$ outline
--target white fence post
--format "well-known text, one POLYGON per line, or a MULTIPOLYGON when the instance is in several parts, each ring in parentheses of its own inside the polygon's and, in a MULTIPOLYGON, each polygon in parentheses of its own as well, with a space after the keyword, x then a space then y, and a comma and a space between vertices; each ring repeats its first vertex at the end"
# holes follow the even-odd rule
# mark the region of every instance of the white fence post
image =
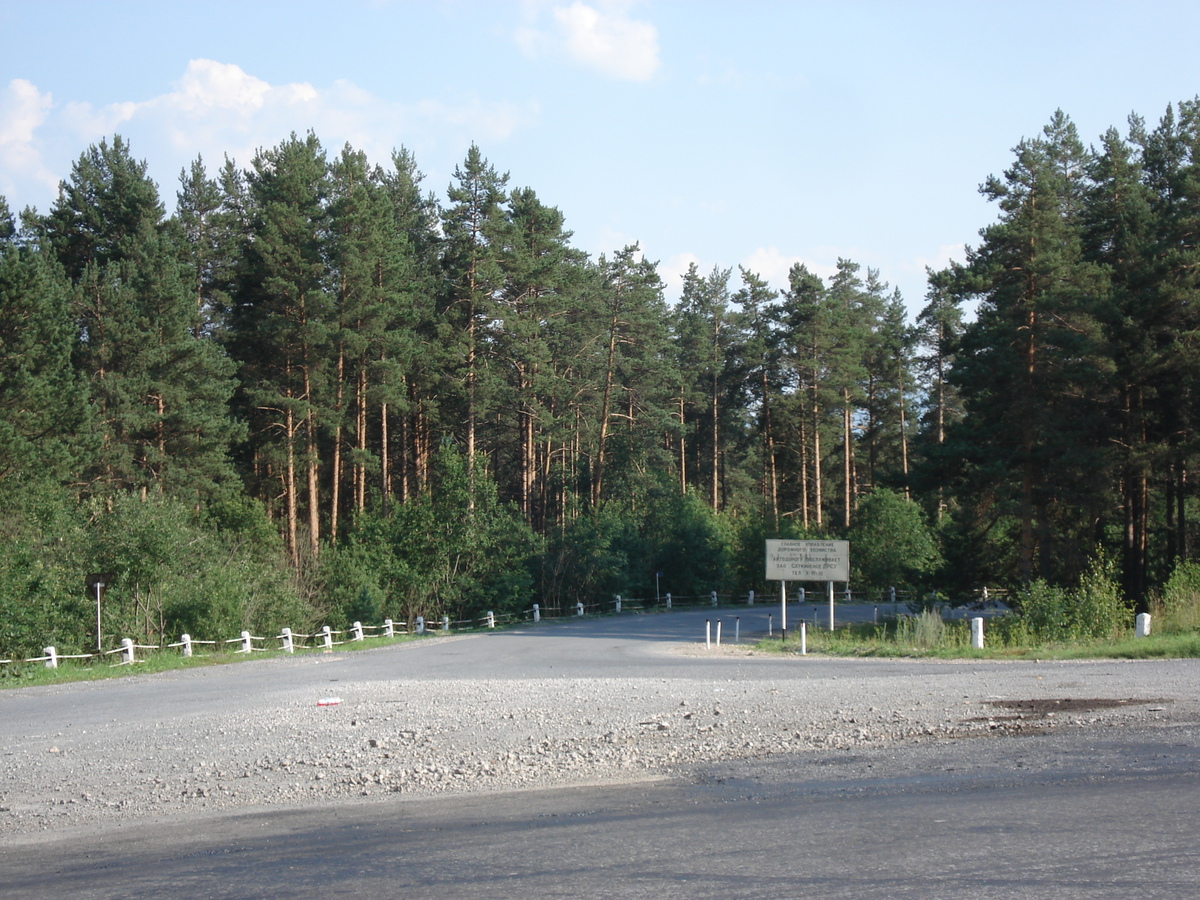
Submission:
POLYGON ((395 636, 394 627, 394 623, 392 619, 389 618, 384 620, 384 635, 389 638, 391 638, 395 636))
POLYGON ((327 625, 322 628, 321 634, 323 645, 326 650, 332 650, 333 645, 332 638, 332 634, 330 626, 327 625))
POLYGON ((1150 636, 1151 628, 1151 615, 1148 613, 1142 613, 1136 616, 1136 637, 1142 638, 1150 636))
POLYGON ((753 606, 754 604, 755 595, 753 590, 748 591, 748 606, 753 606))
POLYGON ((425 620, 423 616, 418 616, 416 620, 416 634, 425 634, 425 620))
POLYGON ((251 640, 251 634, 247 631, 243 630, 240 634, 241 644, 241 652, 249 654, 251 653, 253 648, 251 640))
POLYGON ((44 664, 46 668, 57 668, 58 664, 56 648, 53 646, 44 647, 43 653, 47 657, 44 664))
POLYGON ((289 627, 282 628, 280 637, 282 650, 287 653, 294 653, 294 643, 292 633, 289 627))
POLYGON ((540 604, 533 604, 533 621, 536 623, 540 622, 540 604))
POLYGON ((848 603, 852 602, 852 598, 851 589, 847 586, 844 591, 844 602, 848 603))
POLYGON ((441 629, 444 632, 450 632, 450 617, 447 615, 442 616, 441 629))
POLYGON ((735 643, 740 643, 740 615, 735 618, 735 643))
POLYGON ((122 661, 127 664, 131 664, 135 661, 134 654, 134 644, 132 639, 128 638, 123 638, 121 643, 122 661))
POLYGON ((798 590, 798 602, 802 604, 805 602, 805 588, 801 586, 798 590))
POLYGON ((577 616, 581 618, 584 614, 584 604, 581 602, 577 602, 577 616))
POLYGON ((711 606, 715 608, 718 604, 718 597, 716 591, 712 591, 710 594, 711 606))
POLYGON ((973 617, 971 622, 972 647, 975 649, 983 649, 984 645, 984 621, 982 617, 973 617))
POLYGON ((716 646, 721 646, 722 627, 722 623, 721 619, 718 619, 716 625, 716 646))
POLYGON ((487 613, 487 626, 490 630, 495 628, 495 620, 494 611, 489 610, 487 613))
POLYGON ((181 653, 183 657, 188 658, 193 656, 192 637, 188 634, 185 633, 181 635, 181 653))
POLYGON ((666 609, 671 611, 672 607, 672 594, 668 591, 665 596, 666 609))
POLYGON ((620 595, 616 595, 615 600, 615 612, 619 614, 622 610, 622 599, 620 595))
POLYGON ((352 623, 352 634, 351 641, 363 641, 363 627, 360 621, 356 621, 352 623))

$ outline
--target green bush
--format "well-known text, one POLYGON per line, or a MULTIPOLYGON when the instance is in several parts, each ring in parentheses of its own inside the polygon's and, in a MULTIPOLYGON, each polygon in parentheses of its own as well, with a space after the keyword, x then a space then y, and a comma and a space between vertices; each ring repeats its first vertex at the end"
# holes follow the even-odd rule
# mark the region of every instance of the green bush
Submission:
POLYGON ((1119 638, 1128 630, 1132 614, 1122 599, 1114 565, 1111 560, 1097 557, 1080 579, 1074 592, 1038 579, 1017 594, 1018 617, 1023 621, 1031 638, 1046 641, 1066 641, 1119 638))
POLYGON ((1188 560, 1178 564, 1163 588, 1161 596, 1151 609, 1154 631, 1165 633, 1182 633, 1200 629, 1200 564, 1188 560))

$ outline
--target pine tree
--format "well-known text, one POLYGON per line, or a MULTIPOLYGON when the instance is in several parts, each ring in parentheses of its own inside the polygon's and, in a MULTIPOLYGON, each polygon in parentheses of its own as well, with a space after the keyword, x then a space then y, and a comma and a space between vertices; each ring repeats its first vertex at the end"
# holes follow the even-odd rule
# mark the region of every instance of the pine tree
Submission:
POLYGON ((302 546, 298 529, 302 505, 307 513, 307 550, 314 559, 319 554, 321 531, 319 432, 326 409, 330 354, 330 305, 327 290, 328 254, 328 185, 326 157, 317 138, 311 133, 303 140, 293 135, 277 147, 257 153, 248 180, 250 234, 237 301, 231 317, 231 342, 239 361, 259 489, 265 500, 276 495, 269 483, 278 482, 284 503, 285 541, 293 563, 300 563, 302 546), (297 481, 297 468, 306 481, 303 496, 297 481))

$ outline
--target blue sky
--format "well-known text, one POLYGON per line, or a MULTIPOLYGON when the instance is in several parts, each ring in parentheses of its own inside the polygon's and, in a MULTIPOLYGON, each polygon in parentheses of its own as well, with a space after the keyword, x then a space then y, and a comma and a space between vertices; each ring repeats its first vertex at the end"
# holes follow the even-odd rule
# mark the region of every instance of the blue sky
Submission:
POLYGON ((942 266, 996 216, 976 187, 1008 166, 1015 143, 1038 132, 1058 107, 1071 116, 1088 144, 1136 111, 1153 124, 1169 104, 1200 94, 1200 2, 805 3, 566 0, 266 2, 0 2, 0 188, 14 212, 27 205, 48 209, 60 180, 87 145, 118 132, 128 139, 172 207, 179 171, 200 153, 213 172, 227 153, 247 167, 255 150, 312 128, 332 156, 346 141, 385 164, 393 147, 408 146, 440 200, 471 141, 516 186, 532 186, 544 202, 562 209, 577 246, 595 255, 638 241, 674 293, 686 264, 752 268, 780 288, 795 260, 827 276, 841 256, 879 270, 915 311, 923 304, 925 265, 942 266))

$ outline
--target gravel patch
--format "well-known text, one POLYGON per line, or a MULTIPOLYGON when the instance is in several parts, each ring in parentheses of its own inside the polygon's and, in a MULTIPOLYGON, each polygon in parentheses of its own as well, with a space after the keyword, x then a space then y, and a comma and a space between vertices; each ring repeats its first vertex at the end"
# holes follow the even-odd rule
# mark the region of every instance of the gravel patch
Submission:
POLYGON ((0 840, 77 826, 115 824, 135 819, 333 802, 525 789, 685 777, 699 765, 848 751, 908 742, 951 741, 979 737, 1196 720, 1197 661, 961 664, 862 660, 782 660, 736 647, 709 651, 691 645, 669 651, 684 656, 704 655, 713 662, 682 677, 374 680, 336 684, 336 705, 317 706, 318 694, 299 703, 296 691, 266 695, 252 708, 227 709, 200 717, 170 714, 86 729, 51 722, 4 740, 0 789, 0 840), (1110 701, 1054 705, 1056 697, 1110 701), (733 666, 764 666, 747 680, 733 666))

